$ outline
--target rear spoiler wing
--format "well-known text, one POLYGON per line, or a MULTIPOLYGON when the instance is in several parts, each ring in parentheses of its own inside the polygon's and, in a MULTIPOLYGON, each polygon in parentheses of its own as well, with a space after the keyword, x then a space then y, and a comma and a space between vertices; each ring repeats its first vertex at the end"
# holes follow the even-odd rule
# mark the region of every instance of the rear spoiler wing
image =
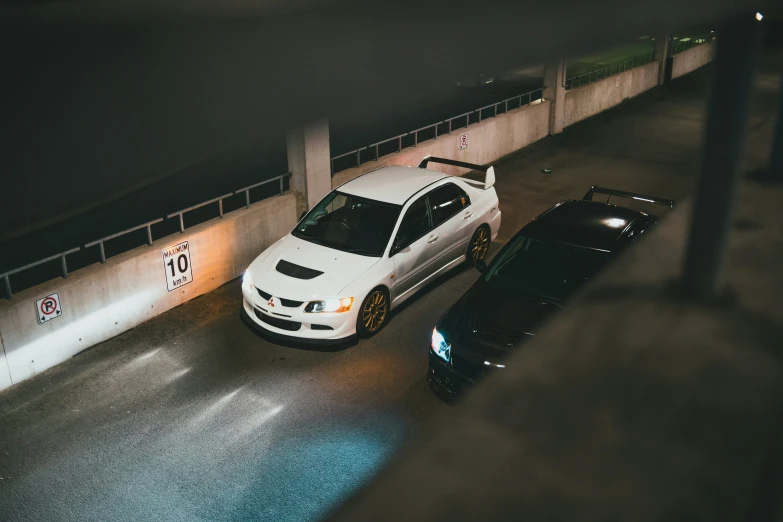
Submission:
POLYGON ((596 186, 592 186, 588 191, 583 198, 583 200, 592 201, 594 194, 602 194, 610 197, 613 196, 622 197, 636 200, 646 202, 668 206, 670 208, 672 208, 676 200, 657 197, 636 193, 604 188, 596 186))
POLYGON ((493 166, 485 166, 454 160, 429 156, 425 156, 417 167, 426 169, 429 162, 437 163, 464 168, 472 170, 476 170, 485 171, 485 181, 482 183, 474 180, 464 179, 463 181, 473 184, 483 186, 484 190, 491 188, 495 182, 495 174, 493 166))

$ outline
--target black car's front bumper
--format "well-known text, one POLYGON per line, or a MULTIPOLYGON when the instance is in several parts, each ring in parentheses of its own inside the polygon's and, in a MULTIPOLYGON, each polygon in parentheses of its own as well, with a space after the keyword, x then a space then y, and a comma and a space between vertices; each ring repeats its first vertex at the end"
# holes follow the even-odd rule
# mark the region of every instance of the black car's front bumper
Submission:
POLYGON ((445 361, 434 353, 428 346, 429 362, 429 367, 427 376, 429 385, 434 392, 440 396, 447 399, 453 399, 460 395, 463 390, 475 384, 475 379, 461 373, 451 364, 445 361))

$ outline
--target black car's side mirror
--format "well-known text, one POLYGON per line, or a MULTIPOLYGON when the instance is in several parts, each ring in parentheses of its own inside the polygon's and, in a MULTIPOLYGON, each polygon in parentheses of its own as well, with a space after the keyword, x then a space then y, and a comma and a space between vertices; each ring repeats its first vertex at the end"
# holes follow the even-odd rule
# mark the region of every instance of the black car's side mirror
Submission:
POLYGON ((475 267, 478 271, 483 273, 486 270, 487 266, 486 262, 483 260, 476 260, 474 264, 475 267))

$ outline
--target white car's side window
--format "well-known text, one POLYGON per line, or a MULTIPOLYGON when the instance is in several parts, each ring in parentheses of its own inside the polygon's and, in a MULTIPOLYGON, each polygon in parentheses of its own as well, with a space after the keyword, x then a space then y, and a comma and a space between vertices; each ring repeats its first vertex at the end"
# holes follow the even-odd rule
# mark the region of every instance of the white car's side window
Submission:
POLYGON ((398 248, 404 248, 423 236, 430 228, 430 219, 427 207, 426 196, 422 196, 411 204, 405 214, 398 230, 394 245, 398 248))
POLYGON ((461 201, 463 209, 464 208, 470 205, 471 205, 470 197, 468 195, 461 187, 457 186, 459 192, 461 196, 461 201))
POLYGON ((448 183, 435 189, 428 194, 432 216, 433 226, 436 227, 443 223, 463 209, 468 203, 467 196, 463 196, 461 191, 454 183, 448 183))

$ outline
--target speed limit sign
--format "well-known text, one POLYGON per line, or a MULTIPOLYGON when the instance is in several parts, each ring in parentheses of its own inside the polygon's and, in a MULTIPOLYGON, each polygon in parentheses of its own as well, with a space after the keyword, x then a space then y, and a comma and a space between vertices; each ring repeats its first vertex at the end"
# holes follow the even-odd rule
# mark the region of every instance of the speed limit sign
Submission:
POLYGON ((174 246, 166 248, 162 250, 164 268, 167 286, 167 290, 170 292, 193 281, 189 244, 185 241, 174 246))

